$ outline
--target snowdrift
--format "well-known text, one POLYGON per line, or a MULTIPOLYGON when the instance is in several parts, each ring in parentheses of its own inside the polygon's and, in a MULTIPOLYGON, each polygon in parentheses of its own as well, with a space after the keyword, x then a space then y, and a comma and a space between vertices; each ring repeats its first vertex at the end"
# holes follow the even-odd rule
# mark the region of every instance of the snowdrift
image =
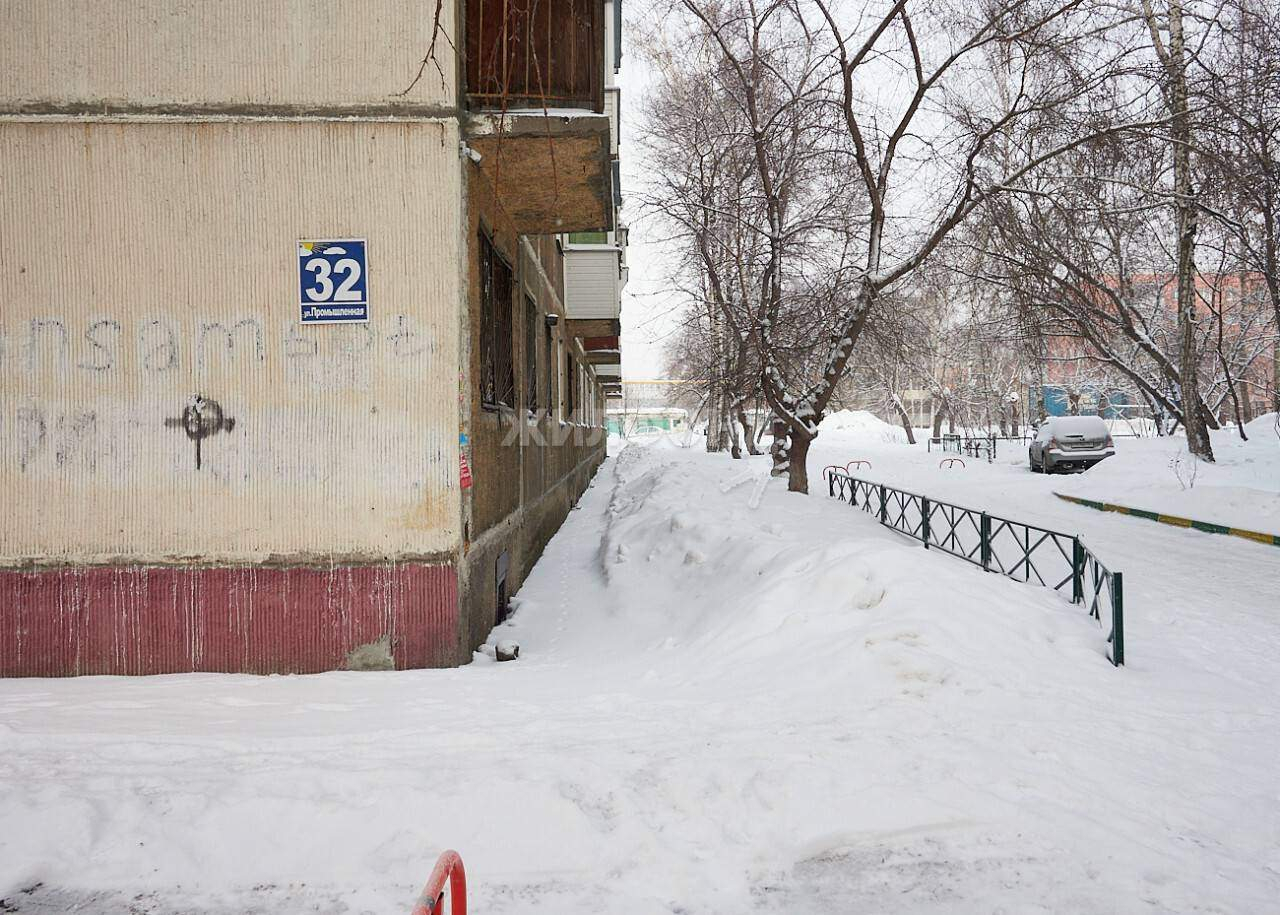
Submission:
POLYGON ((819 425, 819 438, 824 433, 836 432, 870 436, 878 441, 889 442, 906 442, 906 436, 901 427, 888 423, 871 413, 863 410, 841 410, 826 416, 819 425))
POLYGON ((885 695, 929 690, 946 683, 955 665, 997 665, 1023 652, 1044 653, 1043 663, 1093 666, 1102 651, 1097 628, 1073 607, 1040 592, 928 556, 918 544, 882 528, 869 517, 820 496, 806 498, 785 492, 785 480, 767 482, 767 463, 722 464, 721 473, 707 474, 705 462, 665 459, 651 450, 636 447, 623 452, 613 465, 614 485, 600 550, 601 571, 610 588, 611 626, 627 632, 629 644, 697 654, 700 673, 711 680, 755 678, 761 665, 804 666, 808 679, 827 678, 885 695))

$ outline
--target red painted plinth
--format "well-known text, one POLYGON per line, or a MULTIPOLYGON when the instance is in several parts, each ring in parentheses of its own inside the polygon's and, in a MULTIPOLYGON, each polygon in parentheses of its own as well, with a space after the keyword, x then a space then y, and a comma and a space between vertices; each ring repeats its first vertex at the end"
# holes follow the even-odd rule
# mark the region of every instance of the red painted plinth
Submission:
POLYGON ((407 563, 369 566, 272 568, 252 567, 190 568, 160 567, 74 567, 33 571, 0 571, 0 676, 132 675, 200 671, 259 673, 308 673, 346 668, 349 651, 387 637, 397 669, 455 664, 458 650, 457 574, 452 566, 407 563))

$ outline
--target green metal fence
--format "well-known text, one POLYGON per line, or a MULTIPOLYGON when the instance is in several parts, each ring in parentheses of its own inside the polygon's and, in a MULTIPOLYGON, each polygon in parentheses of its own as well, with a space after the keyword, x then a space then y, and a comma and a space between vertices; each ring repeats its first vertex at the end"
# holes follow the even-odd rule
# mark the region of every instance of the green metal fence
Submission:
POLYGON ((963 454, 973 458, 985 458, 990 464, 996 456, 997 446, 997 437, 993 434, 982 436, 962 436, 958 434, 950 433, 935 437, 931 437, 927 444, 927 450, 931 453, 934 447, 938 445, 943 453, 963 454))
POLYGON ((1038 584, 1064 594, 1069 587, 1072 603, 1088 605, 1090 616, 1101 621, 1110 615, 1109 659, 1116 667, 1124 664, 1123 603, 1123 574, 1109 569, 1076 536, 1014 521, 857 478, 831 469, 827 474, 830 495, 876 516, 881 524, 921 541, 926 549, 937 549, 979 567, 1020 581, 1038 584))

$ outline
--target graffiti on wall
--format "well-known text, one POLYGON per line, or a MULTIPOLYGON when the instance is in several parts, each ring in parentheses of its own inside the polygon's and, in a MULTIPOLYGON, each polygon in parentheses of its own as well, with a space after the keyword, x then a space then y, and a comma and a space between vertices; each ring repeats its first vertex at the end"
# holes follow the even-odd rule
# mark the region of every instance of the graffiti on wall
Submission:
POLYGON ((256 317, 218 318, 197 316, 183 323, 169 318, 35 317, 0 324, 0 461, 24 474, 38 466, 49 471, 71 467, 92 474, 123 423, 130 435, 149 426, 180 431, 193 445, 195 469, 204 465, 203 443, 210 437, 235 431, 238 418, 258 407, 245 380, 256 377, 264 396, 287 399, 305 398, 310 409, 330 395, 346 392, 374 392, 379 375, 398 372, 421 378, 437 350, 436 341, 416 317, 394 313, 368 324, 303 328, 288 320, 273 322, 256 317), (283 373, 284 386, 271 384, 269 373, 283 373))
POLYGON ((218 401, 195 394, 190 398, 180 417, 164 419, 165 427, 181 429, 189 440, 194 443, 195 468, 199 470, 202 466, 202 443, 204 439, 224 431, 231 432, 235 427, 235 418, 227 416, 218 401))
POLYGON ((399 313, 377 323, 308 329, 287 320, 272 328, 260 318, 222 319, 199 318, 183 323, 166 319, 144 319, 128 322, 109 317, 77 321, 55 317, 32 318, 17 324, 0 324, 0 372, 7 374, 82 371, 93 376, 133 369, 145 375, 160 375, 184 368, 200 371, 265 362, 272 353, 289 360, 386 356, 400 360, 432 355, 434 343, 414 318, 399 313))

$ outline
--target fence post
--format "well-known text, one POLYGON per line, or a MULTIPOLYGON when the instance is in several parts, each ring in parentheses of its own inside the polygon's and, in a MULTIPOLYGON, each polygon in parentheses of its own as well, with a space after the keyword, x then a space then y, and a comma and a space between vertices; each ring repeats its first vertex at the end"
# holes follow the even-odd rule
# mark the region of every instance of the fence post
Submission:
POLYGON ((921 496, 921 503, 922 522, 921 527, 921 537, 925 549, 929 548, 930 530, 929 518, 930 508, 930 500, 926 497, 921 496))
POLYGON ((1084 571, 1085 563, 1083 547, 1078 536, 1072 538, 1072 573, 1073 593, 1072 602, 1078 604, 1083 603, 1084 589, 1084 571))
POLYGON ((879 484, 879 520, 881 524, 887 524, 887 496, 885 484, 879 484))
POLYGON ((982 569, 990 571, 991 551, 991 535, 990 516, 984 512, 980 518, 980 547, 982 569))
POLYGON ((1112 662, 1114 666, 1122 666, 1124 662, 1123 603, 1123 585, 1122 574, 1118 572, 1112 572, 1112 621, 1113 625, 1112 640, 1112 662))
POLYGON ((835 493, 835 474, 832 473, 827 474, 829 486, 829 497, 834 497, 835 493))

